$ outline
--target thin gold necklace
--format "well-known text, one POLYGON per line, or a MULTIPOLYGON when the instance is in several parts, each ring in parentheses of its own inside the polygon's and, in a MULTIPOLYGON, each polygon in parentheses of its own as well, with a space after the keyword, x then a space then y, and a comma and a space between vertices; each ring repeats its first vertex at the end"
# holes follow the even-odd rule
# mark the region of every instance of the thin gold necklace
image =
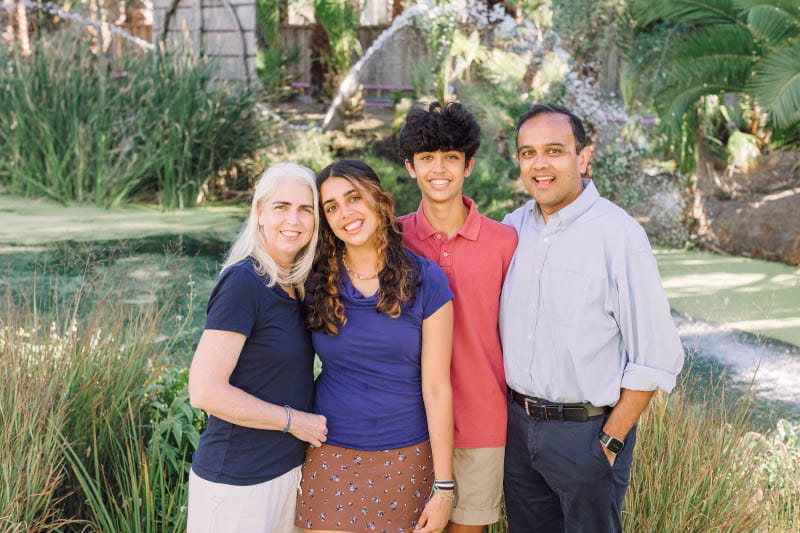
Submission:
POLYGON ((377 278, 379 272, 369 275, 362 275, 355 272, 348 266, 346 259, 346 251, 344 251, 342 260, 346 271, 351 275, 357 279, 362 281, 371 280, 377 278))

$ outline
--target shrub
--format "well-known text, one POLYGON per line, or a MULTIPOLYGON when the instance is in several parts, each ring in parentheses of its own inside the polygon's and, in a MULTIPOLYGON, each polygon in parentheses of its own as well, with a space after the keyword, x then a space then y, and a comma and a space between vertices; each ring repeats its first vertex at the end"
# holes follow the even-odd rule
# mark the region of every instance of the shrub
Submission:
POLYGON ((246 87, 232 88, 211 80, 212 63, 186 54, 159 52, 148 56, 128 57, 111 66, 105 58, 93 55, 88 43, 66 30, 39 38, 29 58, 17 51, 0 51, 0 110, 0 181, 11 192, 32 196, 45 196, 60 202, 89 202, 107 207, 139 197, 156 197, 163 208, 171 209, 194 204, 206 179, 263 143, 260 124, 251 110, 256 100, 256 90, 246 87))

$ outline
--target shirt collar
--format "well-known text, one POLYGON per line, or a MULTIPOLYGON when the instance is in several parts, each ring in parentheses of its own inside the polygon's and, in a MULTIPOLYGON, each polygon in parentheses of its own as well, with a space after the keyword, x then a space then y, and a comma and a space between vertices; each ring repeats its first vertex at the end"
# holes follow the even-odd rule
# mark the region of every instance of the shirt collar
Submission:
MULTIPOLYGON (((568 226, 583 214, 590 209, 599 198, 599 192, 591 179, 582 179, 583 189, 581 193, 574 201, 550 216, 550 218, 558 221, 561 225, 568 226)), ((539 205, 534 201, 531 208, 531 212, 535 220, 539 220, 543 223, 543 219, 539 205)))
MULTIPOLYGON (((462 200, 464 204, 469 210, 467 218, 456 234, 471 240, 477 240, 480 228, 480 215, 473 200, 466 196, 462 196, 462 200)), ((421 241, 429 238, 438 232, 429 222, 424 214, 422 202, 420 202, 416 215, 416 230, 417 236, 421 241)))

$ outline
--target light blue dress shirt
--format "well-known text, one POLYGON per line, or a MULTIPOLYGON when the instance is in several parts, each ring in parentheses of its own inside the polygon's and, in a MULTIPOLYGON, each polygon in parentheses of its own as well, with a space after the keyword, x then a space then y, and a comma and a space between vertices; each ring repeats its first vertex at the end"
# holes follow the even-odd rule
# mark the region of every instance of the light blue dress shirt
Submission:
POLYGON ((506 216, 503 222, 517 229, 519 243, 509 268, 502 291, 499 320, 506 378, 509 387, 523 394, 562 403, 589 402, 597 406, 614 406, 619 399, 620 389, 671 391, 683 364, 684 352, 672 318, 649 241, 641 226, 620 208, 600 196, 591 180, 584 180, 584 190, 575 201, 550 216, 546 224, 534 199, 506 216))

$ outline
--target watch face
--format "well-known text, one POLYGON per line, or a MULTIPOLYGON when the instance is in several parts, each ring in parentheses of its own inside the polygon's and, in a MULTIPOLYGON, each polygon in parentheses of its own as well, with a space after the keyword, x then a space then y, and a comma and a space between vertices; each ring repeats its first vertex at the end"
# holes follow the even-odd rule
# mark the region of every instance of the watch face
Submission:
POLYGON ((621 452, 624 446, 624 442, 614 437, 610 437, 607 441, 606 446, 608 450, 615 454, 621 452))
POLYGON ((612 453, 617 454, 623 450, 624 446, 624 441, 617 438, 604 433, 601 433, 601 440, 607 449, 612 453))

